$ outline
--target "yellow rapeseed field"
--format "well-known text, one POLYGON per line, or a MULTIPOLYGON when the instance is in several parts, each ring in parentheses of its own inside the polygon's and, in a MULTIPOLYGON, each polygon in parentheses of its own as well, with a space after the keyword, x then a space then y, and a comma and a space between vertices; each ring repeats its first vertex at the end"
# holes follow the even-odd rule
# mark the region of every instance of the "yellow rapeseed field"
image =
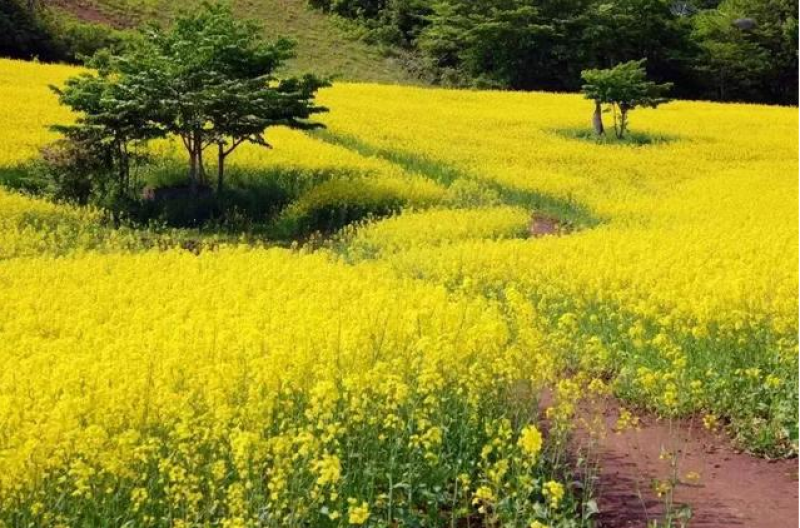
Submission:
MULTIPOLYGON (((798 264, 797 109, 681 102, 633 113, 633 128, 657 140, 645 145, 596 144, 575 135, 588 125, 592 106, 574 95, 455 91, 339 83, 324 92, 326 132, 268 131, 273 150, 244 147, 232 157, 231 165, 296 178, 299 194, 280 216, 298 222, 334 203, 380 213, 386 203, 403 209, 389 218, 368 218, 337 233, 322 249, 273 248, 228 240, 198 254, 156 240, 164 234, 132 228, 111 229, 98 212, 0 191, 0 526, 268 526, 451 526, 473 517, 486 525, 580 527, 580 494, 564 481, 563 438, 580 396, 613 392, 624 400, 669 417, 701 412, 709 423, 724 423, 736 441, 757 453, 786 454, 796 450, 798 264), (529 221, 536 211, 561 221, 560 235, 530 238, 529 221), (538 393, 553 387, 547 435, 538 416, 538 393)), ((24 168, 53 136, 45 126, 70 120, 46 86, 76 73, 72 68, 0 60, 0 176, 24 168)), ((181 155, 175 146, 164 142, 154 148, 165 157, 181 155)))

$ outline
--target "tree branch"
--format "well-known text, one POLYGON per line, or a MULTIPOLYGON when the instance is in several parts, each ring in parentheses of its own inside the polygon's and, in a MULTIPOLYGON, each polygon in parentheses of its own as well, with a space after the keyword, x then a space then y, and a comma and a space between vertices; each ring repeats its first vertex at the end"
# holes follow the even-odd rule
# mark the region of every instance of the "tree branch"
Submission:
POLYGON ((249 138, 240 138, 238 139, 233 141, 232 145, 226 150, 223 150, 224 157, 225 156, 226 156, 233 152, 233 151, 245 141, 249 138))

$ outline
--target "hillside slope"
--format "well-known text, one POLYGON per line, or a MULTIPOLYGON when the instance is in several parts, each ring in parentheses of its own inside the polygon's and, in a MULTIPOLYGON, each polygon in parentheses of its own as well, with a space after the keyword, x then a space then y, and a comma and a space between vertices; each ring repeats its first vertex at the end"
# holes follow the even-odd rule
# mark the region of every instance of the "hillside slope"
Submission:
MULTIPOLYGON (((345 80, 368 81, 386 83, 410 83, 414 81, 395 60, 386 57, 376 48, 351 38, 330 19, 325 15, 308 8, 304 0, 234 0, 234 7, 243 16, 259 20, 271 36, 287 36, 298 41, 297 56, 288 66, 291 72, 311 71, 324 75, 333 75, 345 80)), ((167 20, 182 9, 187 9, 200 0, 175 2, 167 0, 55 0, 52 4, 62 15, 75 17, 81 20, 108 24, 118 28, 135 26, 149 20, 167 20)))

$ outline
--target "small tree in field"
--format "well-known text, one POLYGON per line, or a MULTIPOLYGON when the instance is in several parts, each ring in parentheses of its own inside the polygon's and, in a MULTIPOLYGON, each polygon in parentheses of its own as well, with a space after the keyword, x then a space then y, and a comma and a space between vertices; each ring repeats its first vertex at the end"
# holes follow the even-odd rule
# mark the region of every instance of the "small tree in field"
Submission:
POLYGON ((152 26, 127 43, 121 53, 114 55, 102 54, 97 73, 88 73, 69 81, 61 93, 61 102, 82 114, 81 122, 91 125, 111 123, 116 136, 110 139, 120 142, 123 165, 128 141, 164 135, 178 135, 188 155, 188 179, 193 192, 204 180, 205 174, 203 154, 208 147, 216 146, 218 150, 218 188, 222 187, 225 158, 245 141, 267 146, 263 135, 266 128, 277 124, 300 129, 321 126, 306 121, 311 115, 327 110, 314 104, 315 92, 327 83, 312 76, 278 79, 275 73, 292 54, 294 44, 287 40, 266 41, 259 26, 252 22, 236 19, 229 4, 204 3, 196 12, 179 16, 167 30, 152 26))
POLYGON ((614 126, 615 134, 618 139, 624 138, 628 128, 628 113, 638 107, 647 107, 654 108, 669 101, 665 94, 672 88, 672 83, 658 84, 648 80, 643 60, 626 62, 609 69, 598 69, 584 70, 581 75, 584 82, 582 89, 586 98, 594 101, 595 107, 593 122, 595 132, 599 135, 603 135, 605 131, 602 119, 602 105, 609 105, 614 119, 614 126))
POLYGON ((206 106, 209 123, 209 135, 217 147, 217 190, 222 192, 226 158, 243 143, 247 142, 268 148, 272 146, 265 140, 265 130, 272 126, 284 126, 297 129, 311 129, 321 127, 320 123, 306 121, 313 115, 327 110, 314 104, 314 98, 316 91, 327 83, 309 75, 299 78, 291 78, 278 81, 272 80, 268 83, 261 78, 225 81, 215 86, 207 96, 206 106))
POLYGON ((85 73, 67 80, 63 88, 50 87, 59 97, 59 101, 76 112, 78 116, 73 124, 56 126, 51 128, 63 135, 63 139, 47 147, 44 160, 62 173, 59 177, 72 176, 75 183, 80 182, 81 191, 72 193, 78 202, 86 202, 92 194, 107 204, 110 199, 113 211, 132 189, 131 174, 131 162, 135 158, 134 145, 165 135, 165 130, 152 119, 154 108, 152 100, 141 96, 143 88, 139 78, 115 77, 108 67, 108 55, 100 53, 88 64, 96 69, 96 73, 85 73))
POLYGON ((180 136, 189 156, 189 178, 193 189, 204 179, 204 151, 211 146, 217 145, 219 184, 221 188, 225 157, 246 140, 264 146, 263 132, 268 126, 283 125, 294 127, 312 126, 303 121, 313 114, 326 110, 313 104, 316 91, 326 83, 310 75, 278 81, 275 73, 293 54, 294 43, 285 39, 268 42, 263 38, 261 27, 250 21, 237 20, 228 4, 204 3, 197 12, 178 17, 170 30, 150 29, 134 50, 118 62, 122 74, 143 79, 159 102, 159 108, 152 118, 170 132, 180 136))

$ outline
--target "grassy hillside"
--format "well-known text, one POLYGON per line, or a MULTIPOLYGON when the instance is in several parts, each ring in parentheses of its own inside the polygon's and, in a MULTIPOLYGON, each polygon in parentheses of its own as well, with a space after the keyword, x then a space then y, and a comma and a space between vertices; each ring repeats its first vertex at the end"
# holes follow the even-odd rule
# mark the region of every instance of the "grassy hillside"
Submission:
MULTIPOLYGON (((313 71, 324 75, 335 75, 342 79, 388 83, 410 83, 412 79, 395 60, 385 57, 378 49, 350 37, 327 16, 309 9, 304 0, 235 0, 234 5, 242 16, 259 20, 271 36, 285 36, 293 38, 298 42, 297 57, 288 67, 293 72, 313 71)), ((103 23, 119 28, 135 26, 149 20, 167 20, 182 8, 188 8, 197 1, 173 2, 166 0, 57 0, 53 3, 63 16, 72 16, 82 20, 103 23)))

